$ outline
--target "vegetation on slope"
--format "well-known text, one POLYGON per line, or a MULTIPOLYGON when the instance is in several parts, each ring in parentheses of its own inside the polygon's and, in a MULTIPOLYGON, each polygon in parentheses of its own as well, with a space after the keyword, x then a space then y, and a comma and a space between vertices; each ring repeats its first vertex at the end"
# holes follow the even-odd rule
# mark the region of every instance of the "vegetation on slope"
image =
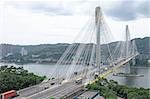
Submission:
POLYGON ((39 83, 45 79, 45 76, 41 77, 42 76, 38 76, 32 73, 30 73, 26 70, 23 69, 23 67, 18 67, 18 68, 13 66, 7 67, 9 66, 1 66, 0 69, 0 93, 11 90, 17 90, 25 88, 39 83))
POLYGON ((99 79, 99 80, 92 84, 88 84, 86 87, 90 90, 99 90, 101 95, 105 97, 105 99, 117 99, 117 97, 121 97, 125 99, 150 99, 150 89, 139 88, 135 88, 129 87, 125 85, 119 85, 116 81, 112 80, 110 80, 108 81, 107 79, 103 78, 104 79, 99 79))
MULTIPOLYGON (((4 62, 17 63, 34 63, 38 61, 35 59, 51 59, 48 61, 42 61, 42 63, 56 63, 57 61, 64 52, 66 49, 70 44, 60 43, 58 44, 50 44, 32 45, 28 45, 24 46, 20 45, 2 44, 0 44, 0 61, 4 62), (20 54, 22 48, 26 49, 28 53, 27 55, 22 56, 21 53, 20 54), (37 56, 38 57, 33 57, 33 56, 37 56)), ((143 65, 148 64, 148 60, 150 59, 150 51, 149 53, 150 48, 149 45, 150 37, 146 37, 141 39, 142 38, 133 39, 135 42, 137 47, 137 51, 141 54, 136 57, 136 65, 143 65)), ((113 51, 114 47, 119 43, 119 41, 117 42, 113 42, 108 44, 110 47, 110 51, 113 51)), ((107 44, 105 44, 101 47, 104 52, 102 54, 106 55, 105 56, 108 54, 107 47, 108 49, 107 44)), ((78 43, 75 44, 74 42, 73 46, 74 46, 78 43)))

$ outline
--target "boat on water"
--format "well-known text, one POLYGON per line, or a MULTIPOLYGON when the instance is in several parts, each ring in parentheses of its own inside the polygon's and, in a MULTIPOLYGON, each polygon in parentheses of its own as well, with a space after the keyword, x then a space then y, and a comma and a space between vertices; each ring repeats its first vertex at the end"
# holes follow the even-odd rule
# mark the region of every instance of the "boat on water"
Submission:
POLYGON ((144 77, 144 75, 142 74, 136 74, 124 73, 113 73, 113 76, 124 77, 144 77))

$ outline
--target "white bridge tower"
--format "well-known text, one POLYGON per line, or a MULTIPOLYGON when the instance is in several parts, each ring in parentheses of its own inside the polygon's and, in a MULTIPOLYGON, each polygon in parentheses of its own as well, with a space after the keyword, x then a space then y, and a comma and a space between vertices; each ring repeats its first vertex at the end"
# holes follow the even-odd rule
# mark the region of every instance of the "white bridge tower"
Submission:
POLYGON ((100 37, 100 33, 101 21, 102 16, 101 9, 100 7, 96 7, 95 12, 95 18, 96 30, 97 34, 96 35, 97 39, 96 40, 96 65, 99 69, 99 75, 100 73, 101 59, 101 43, 100 39, 101 41, 100 37))

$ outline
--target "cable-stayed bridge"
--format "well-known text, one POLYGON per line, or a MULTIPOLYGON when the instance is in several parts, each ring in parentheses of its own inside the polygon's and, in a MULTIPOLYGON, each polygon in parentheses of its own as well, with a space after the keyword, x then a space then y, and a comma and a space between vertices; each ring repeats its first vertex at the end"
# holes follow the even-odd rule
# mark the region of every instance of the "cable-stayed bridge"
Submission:
POLYGON ((130 27, 126 26, 125 33, 125 39, 115 44, 111 43, 113 38, 113 36, 107 24, 103 15, 100 7, 96 7, 95 11, 95 15, 91 17, 86 25, 81 31, 77 37, 74 41, 74 43, 69 46, 64 53, 60 58, 56 64, 54 68, 55 68, 54 73, 52 73, 51 77, 56 79, 55 80, 49 81, 44 85, 44 84, 40 84, 32 88, 31 89, 36 92, 35 93, 26 95, 23 90, 17 99, 24 97, 27 99, 48 99, 52 96, 53 96, 57 99, 61 97, 66 98, 76 93, 83 88, 86 84, 95 82, 98 78, 100 78, 104 77, 113 72, 117 71, 117 69, 124 65, 135 58, 138 54, 135 42, 130 40, 130 35, 129 28, 130 27), (53 82, 54 86, 47 89, 43 91, 41 86, 45 86, 49 87, 53 82), (58 65, 67 65, 62 69, 58 69, 61 67, 58 65), (74 82, 78 81, 81 81, 82 79, 82 84, 77 84, 74 82), (40 89, 40 87, 42 91, 38 91, 37 92, 38 87, 40 89))

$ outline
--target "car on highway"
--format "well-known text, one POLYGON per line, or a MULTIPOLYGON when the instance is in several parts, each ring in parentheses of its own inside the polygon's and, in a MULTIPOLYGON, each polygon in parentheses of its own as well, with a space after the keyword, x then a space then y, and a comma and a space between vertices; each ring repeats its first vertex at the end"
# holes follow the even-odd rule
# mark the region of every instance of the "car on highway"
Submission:
POLYGON ((109 69, 106 67, 103 69, 106 71, 109 69))
POLYGON ((54 85, 56 83, 52 82, 51 85, 54 85))
POLYGON ((74 72, 74 75, 77 75, 78 73, 79 72, 74 72))
POLYGON ((96 80, 99 76, 99 73, 97 71, 94 75, 94 77, 96 80))

